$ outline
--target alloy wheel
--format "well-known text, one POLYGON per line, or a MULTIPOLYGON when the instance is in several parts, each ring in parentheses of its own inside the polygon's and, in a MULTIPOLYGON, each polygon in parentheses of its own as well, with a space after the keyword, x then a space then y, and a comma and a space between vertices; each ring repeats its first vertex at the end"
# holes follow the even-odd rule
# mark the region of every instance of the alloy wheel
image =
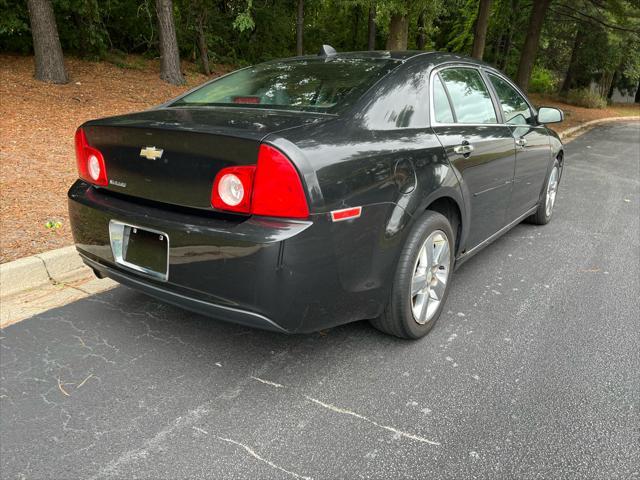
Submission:
POLYGON ((423 325, 429 322, 434 316, 443 300, 449 275, 451 251, 448 238, 444 232, 439 229, 430 234, 420 249, 413 273, 411 285, 411 301, 414 320, 419 324, 423 325))
POLYGON ((554 166, 550 175, 548 184, 547 188, 545 208, 546 217, 550 217, 552 213, 555 201, 558 188, 558 183, 559 170, 557 166, 554 166))

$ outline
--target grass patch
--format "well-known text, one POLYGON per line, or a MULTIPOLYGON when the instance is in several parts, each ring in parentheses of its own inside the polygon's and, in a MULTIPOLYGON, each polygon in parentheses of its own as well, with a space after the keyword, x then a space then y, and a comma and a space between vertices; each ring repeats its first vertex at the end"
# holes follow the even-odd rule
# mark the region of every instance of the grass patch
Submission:
POLYGON ((140 56, 135 56, 129 55, 123 52, 115 50, 117 51, 111 51, 106 54, 104 58, 104 61, 112 64, 122 69, 143 70, 147 67, 146 61, 140 56))
POLYGON ((635 103, 631 104, 616 103, 609 106, 610 109, 613 110, 621 116, 640 116, 640 104, 635 103))
POLYGON ((581 107, 595 109, 603 109, 607 107, 606 99, 603 98, 598 94, 586 88, 581 89, 574 89, 569 91, 565 100, 570 104, 581 107))

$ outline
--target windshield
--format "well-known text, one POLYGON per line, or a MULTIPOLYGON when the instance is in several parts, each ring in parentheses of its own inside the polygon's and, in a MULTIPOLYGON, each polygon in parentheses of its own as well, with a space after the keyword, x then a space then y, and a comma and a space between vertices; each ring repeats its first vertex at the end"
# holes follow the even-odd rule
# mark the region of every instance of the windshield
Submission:
POLYGON ((171 106, 238 106, 256 108, 270 108, 331 113, 336 113, 354 102, 371 86, 395 66, 396 61, 389 59, 357 58, 315 58, 272 63, 265 63, 237 71, 203 86, 195 91, 174 102, 171 106))

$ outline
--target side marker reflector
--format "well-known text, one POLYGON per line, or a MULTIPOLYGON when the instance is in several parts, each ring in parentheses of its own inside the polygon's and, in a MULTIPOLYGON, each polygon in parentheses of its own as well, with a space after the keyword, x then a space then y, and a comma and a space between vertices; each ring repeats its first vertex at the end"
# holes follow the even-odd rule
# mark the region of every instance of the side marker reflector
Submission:
POLYGON ((361 217, 362 207, 358 206, 359 207, 355 207, 338 210, 331 211, 330 213, 332 221, 335 222, 347 220, 356 218, 361 217))

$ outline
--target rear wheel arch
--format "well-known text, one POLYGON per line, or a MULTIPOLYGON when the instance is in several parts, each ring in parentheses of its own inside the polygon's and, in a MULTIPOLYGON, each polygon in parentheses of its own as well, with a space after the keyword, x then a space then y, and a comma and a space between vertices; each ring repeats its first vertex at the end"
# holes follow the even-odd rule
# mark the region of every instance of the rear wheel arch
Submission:
MULTIPOLYGON (((450 220, 443 214, 438 211, 427 209, 416 212, 417 219, 412 225, 405 243, 402 248, 384 308, 379 316, 370 320, 373 326, 384 332, 401 338, 416 339, 425 335, 430 331, 444 308, 450 285, 449 280, 455 261, 450 242, 455 237, 450 220), (432 256, 422 252, 432 238, 432 256), (429 305, 424 305, 425 298, 429 303, 436 301, 433 305, 434 311, 425 310, 429 305), (415 282, 421 277, 426 292, 415 282), (436 244, 447 246, 436 254, 436 244), (428 263, 420 273, 420 266, 425 258, 428 263), (417 303, 421 294, 423 303, 421 307, 417 303), (420 310, 419 317, 416 317, 416 307, 420 310), (419 290, 413 291, 417 284, 419 290)), ((434 208, 443 208, 447 213, 451 213, 445 199, 428 205, 434 208)))
POLYGON ((428 210, 440 213, 448 219, 452 227, 453 232, 455 236, 455 254, 459 254, 460 242, 462 237, 463 225, 464 224, 461 207, 456 200, 449 196, 443 196, 434 200, 426 206, 425 211, 428 210))

